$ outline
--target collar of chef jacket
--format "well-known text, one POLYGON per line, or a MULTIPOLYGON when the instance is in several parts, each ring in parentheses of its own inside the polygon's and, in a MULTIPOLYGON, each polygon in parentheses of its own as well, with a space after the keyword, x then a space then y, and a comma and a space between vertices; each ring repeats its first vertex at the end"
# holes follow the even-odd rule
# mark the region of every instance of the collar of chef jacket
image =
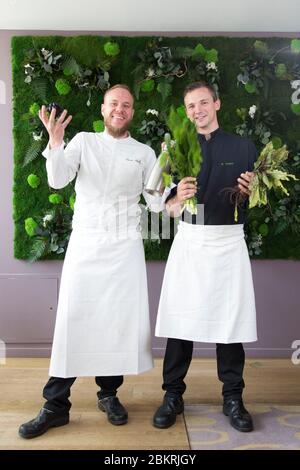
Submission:
POLYGON ((107 130, 106 129, 101 133, 106 140, 111 141, 118 141, 123 142, 127 141, 132 138, 131 137, 130 133, 127 131, 128 132, 128 136, 123 138, 116 138, 109 134, 107 130))

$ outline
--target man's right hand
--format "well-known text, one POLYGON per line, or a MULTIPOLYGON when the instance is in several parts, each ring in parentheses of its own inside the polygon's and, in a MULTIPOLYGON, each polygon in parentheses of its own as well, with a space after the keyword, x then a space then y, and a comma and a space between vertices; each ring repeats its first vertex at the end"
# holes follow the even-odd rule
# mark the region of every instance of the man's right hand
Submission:
POLYGON ((39 111, 39 117, 46 129, 49 135, 49 140, 50 148, 52 149, 60 147, 63 142, 65 130, 72 118, 72 116, 68 116, 66 119, 67 114, 67 110, 65 109, 57 120, 55 120, 56 110, 53 106, 49 118, 47 114, 46 108, 47 107, 43 106, 39 111))
POLYGON ((166 203, 166 208, 168 213, 170 217, 179 217, 181 213, 182 206, 186 200, 192 197, 196 194, 197 190, 197 181, 195 177, 186 177, 181 180, 177 186, 177 194, 166 203))
POLYGON ((177 187, 177 203, 183 204, 181 203, 183 203, 188 199, 192 197, 196 194, 197 190, 197 179, 194 177, 184 177, 179 183, 177 187))

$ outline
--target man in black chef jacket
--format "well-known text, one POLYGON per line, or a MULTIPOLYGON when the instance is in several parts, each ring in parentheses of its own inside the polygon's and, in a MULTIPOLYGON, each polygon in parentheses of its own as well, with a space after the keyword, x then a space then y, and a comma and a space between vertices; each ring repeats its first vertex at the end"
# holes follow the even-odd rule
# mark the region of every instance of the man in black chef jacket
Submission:
MULTIPOLYGON (((199 228, 197 217, 184 211, 182 217, 184 230, 188 233, 195 229, 202 229, 211 235, 220 230, 221 236, 229 234, 227 246, 232 247, 232 255, 227 249, 227 260, 238 265, 234 272, 242 272, 242 279, 247 278, 243 287, 234 300, 238 307, 237 318, 230 319, 234 324, 222 329, 222 325, 227 325, 221 317, 220 332, 216 333, 209 323, 207 337, 202 335, 201 330, 204 323, 199 322, 199 327, 185 331, 185 322, 189 322, 184 312, 167 312, 171 298, 182 288, 180 295, 189 298, 185 285, 174 286, 182 272, 183 285, 185 278, 195 281, 198 266, 203 264, 222 263, 222 259, 207 257, 202 260, 201 247, 198 259, 196 254, 186 263, 182 263, 182 252, 190 248, 192 241, 186 242, 191 244, 175 248, 169 256, 164 279, 156 328, 156 336, 168 337, 163 369, 163 389, 166 393, 163 402, 154 415, 153 424, 159 428, 167 428, 175 423, 177 415, 183 411, 184 407, 182 396, 186 387, 184 380, 191 361, 194 341, 215 342, 217 346, 217 363, 219 380, 223 383, 223 413, 230 418, 230 423, 235 429, 245 432, 253 430, 253 423, 250 415, 244 407, 242 399, 242 393, 244 386, 243 373, 245 358, 242 342, 256 341, 256 320, 252 278, 248 252, 245 246, 243 226, 247 201, 254 163, 257 157, 255 146, 250 140, 226 132, 219 128, 217 113, 221 104, 215 88, 206 82, 197 82, 188 86, 184 93, 184 100, 187 116, 196 125, 203 158, 201 169, 197 178, 187 177, 182 179, 172 191, 167 201, 167 210, 172 217, 178 216, 185 201, 196 194, 198 204, 204 205, 204 219, 199 228), (237 185, 245 197, 245 203, 238 209, 238 220, 234 221, 234 205, 226 188, 237 185), (198 263, 197 269, 193 272, 193 267, 198 263), (248 271, 243 271, 244 265, 248 271), (240 313, 242 320, 239 324, 240 313)), ((215 294, 215 279, 212 275, 205 289, 212 299, 215 294)), ((203 288, 206 271, 204 270, 194 291, 203 288)), ((226 281, 219 290, 224 297, 228 290, 226 281)), ((216 277, 224 275, 217 264, 216 277)), ((216 242, 221 238, 217 235, 216 242)), ((224 304, 224 310, 229 306, 224 304)))

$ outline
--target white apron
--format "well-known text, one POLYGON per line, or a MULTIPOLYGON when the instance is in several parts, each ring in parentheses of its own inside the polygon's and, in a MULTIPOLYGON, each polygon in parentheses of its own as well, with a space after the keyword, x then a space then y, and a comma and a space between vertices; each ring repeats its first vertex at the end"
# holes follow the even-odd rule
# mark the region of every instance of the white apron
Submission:
POLYGON ((142 238, 134 239, 114 240, 100 232, 74 230, 71 236, 63 269, 49 375, 59 377, 94 376, 137 374, 153 367, 151 351, 146 271, 142 238))
POLYGON ((251 268, 248 252, 244 237, 243 225, 196 225, 180 222, 177 233, 171 248, 165 271, 160 300, 155 335, 161 337, 175 338, 203 342, 224 343, 251 342, 257 341, 255 301, 251 268))

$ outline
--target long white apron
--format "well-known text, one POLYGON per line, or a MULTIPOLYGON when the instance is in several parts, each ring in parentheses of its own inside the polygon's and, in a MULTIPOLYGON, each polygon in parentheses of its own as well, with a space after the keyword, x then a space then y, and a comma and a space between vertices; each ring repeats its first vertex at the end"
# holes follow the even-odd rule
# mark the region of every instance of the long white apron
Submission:
POLYGON ((150 209, 156 212, 162 210, 168 191, 159 199, 144 192, 144 186, 157 160, 152 149, 130 137, 118 139, 105 132, 100 133, 79 132, 64 149, 64 143, 58 149, 50 149, 49 144, 43 153, 45 158, 49 185, 55 189, 63 188, 77 176, 75 187, 76 197, 73 221, 73 228, 64 263, 60 291, 51 361, 49 374, 56 377, 103 376, 137 374, 153 367, 151 352, 151 339, 148 310, 147 281, 143 246, 140 231, 141 209, 138 204, 142 193, 150 209))
POLYGON ((49 375, 59 377, 96 376, 107 376, 140 373, 153 367, 151 351, 146 271, 143 245, 141 237, 118 239, 99 231, 87 228, 73 230, 68 247, 63 269, 49 375))
POLYGON ((177 233, 171 248, 165 271, 160 300, 155 335, 161 337, 176 338, 202 342, 226 343, 252 342, 257 340, 255 301, 251 267, 242 224, 232 225, 196 225, 180 222, 177 233))

